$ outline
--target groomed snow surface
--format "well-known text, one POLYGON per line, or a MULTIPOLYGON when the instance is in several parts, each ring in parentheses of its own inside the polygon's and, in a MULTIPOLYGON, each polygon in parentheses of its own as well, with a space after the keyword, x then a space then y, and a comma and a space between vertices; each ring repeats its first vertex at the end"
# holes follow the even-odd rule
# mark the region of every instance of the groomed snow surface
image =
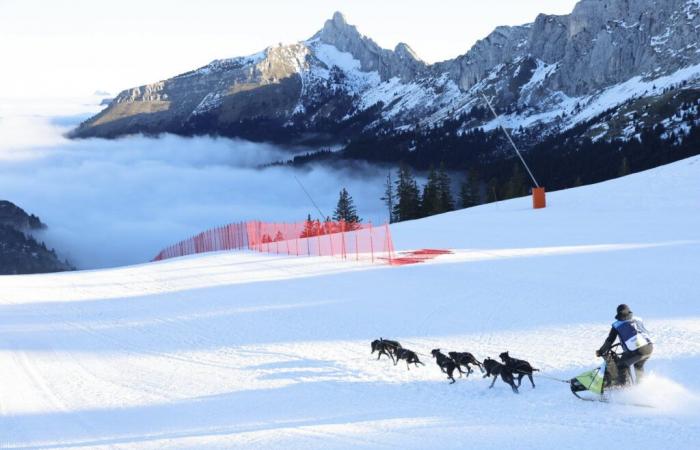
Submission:
POLYGON ((452 248, 456 253, 419 265, 400 267, 374 266, 321 258, 289 258, 242 252, 219 253, 102 271, 0 277, 0 448, 417 448, 541 449, 552 448, 695 448, 700 436, 700 158, 692 158, 661 168, 596 185, 549 194, 546 210, 532 211, 528 197, 392 226, 397 248, 452 248), (628 302, 655 335, 656 347, 646 382, 628 397, 656 408, 582 402, 571 395, 567 385, 545 377, 567 379, 598 364, 593 352, 606 337, 617 303, 628 302), (451 386, 427 353, 434 348, 474 352, 480 360, 507 350, 542 370, 533 390, 525 380, 518 396, 499 380, 492 390, 478 373, 451 386), (410 369, 370 355, 369 341, 379 337, 395 338, 419 353, 426 366, 410 369))

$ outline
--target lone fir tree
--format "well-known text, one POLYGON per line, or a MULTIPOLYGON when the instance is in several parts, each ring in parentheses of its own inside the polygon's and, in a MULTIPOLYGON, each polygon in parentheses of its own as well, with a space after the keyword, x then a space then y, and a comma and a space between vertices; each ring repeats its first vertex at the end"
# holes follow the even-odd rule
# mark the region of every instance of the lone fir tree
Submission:
POLYGON ((397 220, 394 213, 395 197, 391 176, 391 172, 389 172, 386 179, 385 183, 385 187, 384 196, 379 199, 384 202, 387 207, 389 216, 389 223, 393 223, 397 220))
POLYGON ((362 222, 362 219, 358 216, 354 201, 345 188, 340 191, 338 202, 333 216, 333 220, 339 222, 345 222, 348 229, 352 229, 356 228, 358 224, 362 222))

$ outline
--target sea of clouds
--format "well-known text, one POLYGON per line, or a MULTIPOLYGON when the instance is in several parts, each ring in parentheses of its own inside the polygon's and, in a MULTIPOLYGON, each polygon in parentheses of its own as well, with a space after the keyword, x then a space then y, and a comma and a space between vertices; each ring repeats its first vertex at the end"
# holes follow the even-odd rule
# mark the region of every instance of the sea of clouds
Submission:
POLYGON ((346 187, 354 199, 361 217, 376 223, 386 222, 387 214, 381 200, 387 169, 366 165, 343 168, 334 168, 317 165, 297 169, 279 166, 261 169, 260 165, 289 158, 293 153, 306 149, 285 149, 273 145, 208 137, 186 138, 170 135, 154 138, 132 136, 114 140, 93 139, 69 140, 63 134, 98 110, 94 99, 64 101, 47 104, 40 101, 0 102, 0 199, 7 199, 41 218, 49 227, 40 237, 81 270, 147 262, 163 247, 210 227, 243 220, 296 221, 305 219, 308 214, 319 215, 295 178, 303 184, 325 215, 332 215, 341 188, 346 187))

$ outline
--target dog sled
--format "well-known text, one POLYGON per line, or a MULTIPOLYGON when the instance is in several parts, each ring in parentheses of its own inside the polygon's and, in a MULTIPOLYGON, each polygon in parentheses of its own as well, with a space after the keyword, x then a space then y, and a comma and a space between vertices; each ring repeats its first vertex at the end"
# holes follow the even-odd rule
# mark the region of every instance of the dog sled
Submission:
POLYGON ((624 366, 619 365, 621 355, 620 344, 616 344, 610 348, 608 352, 601 356, 603 360, 601 365, 597 368, 583 373, 569 380, 571 391, 577 398, 586 401, 597 401, 607 403, 614 403, 625 404, 633 406, 652 407, 651 405, 624 401, 615 397, 615 392, 619 392, 633 385, 633 379, 629 368, 624 366), (626 374, 620 374, 620 370, 626 371, 626 374))

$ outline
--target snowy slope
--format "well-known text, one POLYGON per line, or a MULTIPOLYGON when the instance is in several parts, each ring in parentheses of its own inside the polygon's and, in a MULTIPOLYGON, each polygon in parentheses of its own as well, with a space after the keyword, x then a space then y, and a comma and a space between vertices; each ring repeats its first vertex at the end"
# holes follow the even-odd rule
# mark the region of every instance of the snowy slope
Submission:
POLYGON ((0 278, 0 448, 496 448, 500 449, 609 448, 612 437, 623 433, 626 448, 692 448, 700 437, 700 305, 696 302, 700 291, 700 157, 597 185, 549 194, 549 209, 534 212, 524 198, 393 226, 395 244, 402 249, 432 247, 455 249, 455 254, 410 267, 357 265, 329 259, 278 257, 241 252, 221 253, 102 271, 0 278), (653 409, 579 402, 564 384, 539 376, 535 390, 524 384, 518 397, 499 381, 492 391, 478 375, 451 386, 426 354, 433 348, 471 351, 481 359, 508 349, 513 355, 530 360, 546 377, 567 378, 597 364, 593 353, 605 337, 617 303, 629 302, 656 336, 656 352, 649 364, 650 376, 637 397, 658 406, 653 409), (409 370, 369 356, 369 341, 380 336, 397 338, 420 353, 427 366, 409 370))

